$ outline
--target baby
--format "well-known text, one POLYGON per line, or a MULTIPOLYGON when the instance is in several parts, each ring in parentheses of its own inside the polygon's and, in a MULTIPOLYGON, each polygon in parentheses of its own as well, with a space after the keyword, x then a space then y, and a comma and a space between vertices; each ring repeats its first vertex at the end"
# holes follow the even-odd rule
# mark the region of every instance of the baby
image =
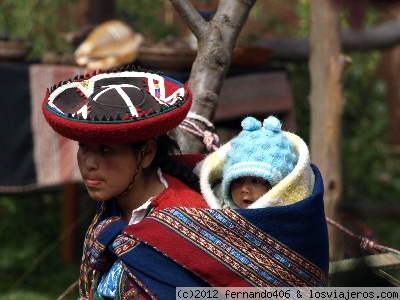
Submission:
POLYGON ((269 116, 262 123, 253 117, 247 117, 241 123, 243 130, 229 142, 207 157, 199 168, 201 192, 211 208, 257 208, 273 206, 287 205, 298 201, 310 195, 314 184, 314 175, 311 169, 308 148, 302 139, 295 135, 281 130, 282 123, 274 116, 269 116))
POLYGON ((270 115, 263 123, 252 117, 248 117, 243 120, 241 124, 243 129, 239 135, 231 141, 231 149, 227 155, 227 160, 223 170, 222 191, 224 198, 233 202, 240 208, 246 208, 250 206, 270 190, 274 186, 291 172, 296 164, 297 158, 291 143, 284 135, 281 130, 281 122, 276 118, 270 115))

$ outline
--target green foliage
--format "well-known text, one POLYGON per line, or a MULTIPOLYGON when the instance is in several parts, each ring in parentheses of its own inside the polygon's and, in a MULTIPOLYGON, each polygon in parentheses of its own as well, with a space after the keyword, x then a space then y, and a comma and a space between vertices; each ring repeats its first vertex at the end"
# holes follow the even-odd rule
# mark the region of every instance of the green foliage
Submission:
MULTIPOLYGON (((373 229, 374 234, 376 234, 380 242, 386 246, 394 248, 400 251, 400 236, 397 229, 399 226, 399 221, 395 219, 383 219, 369 218, 365 218, 364 220, 366 224, 369 228, 373 229)), ((398 276, 396 278, 400 281, 400 268, 397 268, 397 272, 398 276)))
POLYGON ((140 32, 147 38, 151 40, 158 41, 167 36, 178 36, 180 33, 176 27, 164 23, 161 18, 162 14, 165 13, 166 5, 165 1, 161 0, 135 0, 133 5, 133 2, 129 0, 117 0, 116 14, 117 16, 128 20, 136 31, 140 32))
MULTIPOLYGON (((70 53, 74 50, 64 37, 66 33, 77 32, 82 29, 77 27, 75 7, 77 0, 36 0, 32 1, 20 0, 4 0, 0 2, 0 35, 5 35, 12 40, 25 40, 30 42, 33 47, 28 59, 33 60, 40 60, 45 52, 50 51, 56 51, 62 53, 70 53)), ((125 0, 116 0, 116 17, 124 20, 133 25, 134 29, 145 35, 145 37, 157 41, 169 35, 176 36, 179 32, 176 27, 164 24, 160 17, 163 11, 164 5, 164 0, 137 0, 133 1, 125 0)))
POLYGON ((309 36, 310 28, 310 7, 309 0, 299 0, 296 6, 296 10, 299 16, 300 21, 299 25, 297 29, 297 36, 300 37, 307 37, 309 36))
POLYGON ((11 292, 4 295, 0 297, 0 300, 18 300, 22 299, 27 300, 51 300, 52 298, 45 296, 42 295, 38 293, 27 291, 14 291, 16 292, 11 292))
POLYGON ((74 24, 73 20, 60 18, 60 16, 65 16, 65 10, 69 4, 73 3, 77 0, 71 0, 68 2, 60 0, 37 0, 33 1, 17 0, 4 0, 0 2, 0 33, 6 34, 11 40, 25 40, 30 42, 33 47, 30 55, 30 59, 40 59, 45 51, 53 50, 62 52, 67 51, 71 51, 70 45, 65 40, 62 36, 62 33, 74 29, 74 24))
MULTIPOLYGON (((260 32, 269 32, 273 31, 275 35, 280 36, 292 36, 296 30, 295 28, 288 27, 286 21, 279 15, 270 14, 263 9, 262 1, 257 1, 251 10, 249 14, 248 20, 251 20, 259 26, 259 32, 249 33, 249 37, 246 39, 250 42, 259 38, 260 32)), ((290 5, 281 0, 269 0, 268 3, 271 7, 290 6, 290 5)))
POLYGON ((301 62, 297 63, 290 63, 286 65, 286 70, 288 71, 290 83, 292 87, 292 91, 294 102, 294 107, 296 119, 297 129, 297 134, 305 140, 307 144, 309 144, 310 134, 310 108, 308 96, 310 92, 310 79, 309 75, 308 66, 306 62, 301 62))
POLYGON ((378 199, 385 201, 399 201, 397 196, 400 192, 400 168, 399 159, 393 152, 388 142, 388 137, 386 133, 388 128, 388 118, 384 99, 386 91, 384 83, 377 78, 375 70, 380 60, 380 53, 374 52, 363 54, 352 54, 353 62, 345 76, 344 83, 344 88, 347 105, 345 110, 343 128, 343 176, 344 188, 343 192, 344 200, 353 202, 363 199, 378 199))
MULTIPOLYGON (((67 266, 60 260, 60 249, 59 238, 60 234, 61 202, 60 194, 40 194, 30 195, 6 196, 0 196, 0 238, 1 242, 0 253, 0 280, 1 300, 16 299, 29 299, 36 300, 55 299, 71 284, 78 278, 79 270, 79 263, 67 266)), ((77 299, 77 294, 72 298, 67 299, 77 299)))

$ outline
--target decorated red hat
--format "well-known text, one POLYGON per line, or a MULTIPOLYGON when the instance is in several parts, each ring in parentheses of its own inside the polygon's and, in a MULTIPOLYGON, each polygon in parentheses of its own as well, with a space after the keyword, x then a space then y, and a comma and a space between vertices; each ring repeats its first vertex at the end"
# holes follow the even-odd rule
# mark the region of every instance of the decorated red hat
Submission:
POLYGON ((42 108, 45 119, 56 132, 70 139, 82 142, 99 144, 106 143, 129 143, 153 138, 167 133, 177 127, 186 116, 191 106, 192 100, 191 93, 187 86, 160 73, 128 67, 120 71, 104 72, 100 71, 84 75, 78 75, 73 78, 59 84, 46 93, 42 108))

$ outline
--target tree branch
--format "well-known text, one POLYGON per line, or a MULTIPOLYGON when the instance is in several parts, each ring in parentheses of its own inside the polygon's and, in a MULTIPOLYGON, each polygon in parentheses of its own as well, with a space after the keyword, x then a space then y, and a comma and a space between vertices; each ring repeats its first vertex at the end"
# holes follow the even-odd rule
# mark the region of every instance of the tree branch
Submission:
POLYGON ((228 45, 233 45, 232 52, 238 37, 248 17, 249 12, 254 5, 257 0, 220 0, 217 10, 214 16, 213 21, 222 25, 220 29, 224 38, 224 42, 228 45))
POLYGON ((185 22, 194 35, 199 39, 201 34, 202 33, 207 31, 208 24, 207 23, 190 1, 184 0, 170 0, 175 9, 179 14, 185 22))
POLYGON ((396 20, 394 21, 389 21, 380 25, 364 30, 359 31, 355 30, 348 30, 342 32, 342 39, 344 43, 344 50, 351 50, 364 51, 376 49, 383 49, 391 47, 399 43, 400 41, 400 20, 396 20))
MULTIPOLYGON (((344 51, 368 51, 377 49, 380 50, 392 47, 400 43, 400 20, 393 21, 390 21, 374 27, 362 30, 343 30, 341 34, 342 44, 344 51)), ((310 52, 310 41, 306 38, 302 39, 295 38, 291 39, 263 39, 253 43, 258 46, 275 49, 270 59, 288 61, 295 61, 308 60, 310 52)))

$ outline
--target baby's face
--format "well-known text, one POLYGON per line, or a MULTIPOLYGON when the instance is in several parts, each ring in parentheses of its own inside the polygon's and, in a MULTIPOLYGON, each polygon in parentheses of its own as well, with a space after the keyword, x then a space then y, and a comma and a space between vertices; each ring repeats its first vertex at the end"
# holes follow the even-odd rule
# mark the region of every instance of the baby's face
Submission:
POLYGON ((232 181, 230 188, 231 197, 237 205, 241 208, 246 208, 258 200, 262 196, 270 190, 271 188, 270 184, 265 180, 263 178, 250 176, 242 177, 236 179, 232 181))

